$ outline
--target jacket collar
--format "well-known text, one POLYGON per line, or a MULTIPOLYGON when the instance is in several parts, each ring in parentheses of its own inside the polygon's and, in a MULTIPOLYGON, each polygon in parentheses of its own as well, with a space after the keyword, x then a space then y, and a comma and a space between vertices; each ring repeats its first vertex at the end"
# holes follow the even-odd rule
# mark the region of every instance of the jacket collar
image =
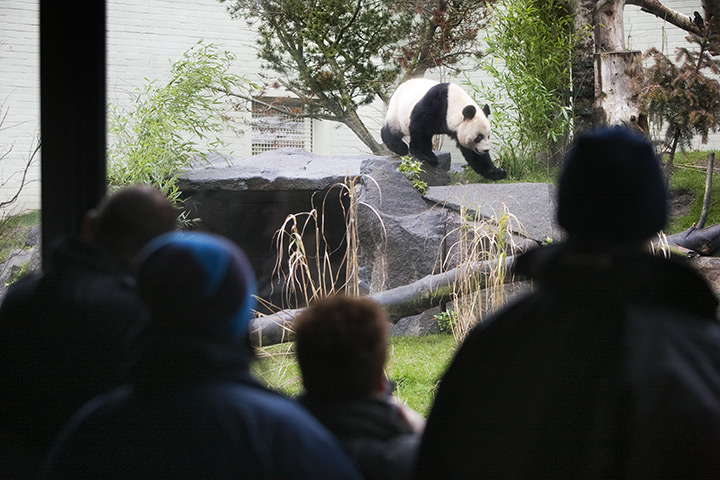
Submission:
POLYGON ((537 288, 552 292, 561 297, 585 298, 589 301, 613 302, 661 306, 714 317, 719 302, 703 277, 687 264, 687 260, 679 257, 661 258, 640 249, 618 245, 603 246, 576 242, 567 242, 558 245, 536 249, 520 256, 515 265, 515 272, 533 279, 537 288))

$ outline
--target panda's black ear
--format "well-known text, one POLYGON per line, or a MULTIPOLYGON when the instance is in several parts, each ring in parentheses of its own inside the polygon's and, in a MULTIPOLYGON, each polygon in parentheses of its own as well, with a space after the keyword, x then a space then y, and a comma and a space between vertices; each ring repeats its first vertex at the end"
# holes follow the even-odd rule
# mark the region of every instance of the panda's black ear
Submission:
POLYGON ((485 113, 486 117, 489 117, 490 115, 490 108, 488 104, 485 104, 483 108, 483 112, 485 113))
POLYGON ((472 119, 476 115, 477 111, 474 105, 466 105, 462 111, 463 116, 464 120, 468 120, 472 119))

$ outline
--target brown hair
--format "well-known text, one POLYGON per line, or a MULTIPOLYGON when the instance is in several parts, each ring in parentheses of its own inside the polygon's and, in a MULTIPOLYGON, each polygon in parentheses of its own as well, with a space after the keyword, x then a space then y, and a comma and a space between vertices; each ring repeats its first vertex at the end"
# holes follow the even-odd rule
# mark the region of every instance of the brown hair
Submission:
POLYGON ((295 349, 307 395, 326 397, 349 397, 376 393, 382 377, 387 354, 389 323, 389 317, 383 308, 368 298, 354 297, 338 294, 319 301, 302 312, 295 321, 295 349))

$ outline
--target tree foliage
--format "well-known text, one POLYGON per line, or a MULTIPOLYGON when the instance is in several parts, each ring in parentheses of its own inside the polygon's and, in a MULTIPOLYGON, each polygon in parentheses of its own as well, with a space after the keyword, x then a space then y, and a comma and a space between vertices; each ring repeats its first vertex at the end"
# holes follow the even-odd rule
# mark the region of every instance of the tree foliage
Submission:
POLYGON ((480 49, 477 40, 478 34, 488 23, 488 5, 494 1, 463 0, 449 1, 441 0, 433 1, 411 0, 399 0, 390 4, 391 8, 410 16, 411 28, 405 42, 400 44, 395 57, 403 70, 405 79, 424 75, 425 71, 437 68, 449 68, 458 72, 465 59, 481 57, 483 53, 480 49))
POLYGON ((577 39, 568 0, 501 0, 495 4, 487 34, 488 55, 482 62, 483 68, 491 74, 495 81, 491 89, 482 93, 494 103, 494 132, 508 132, 501 140, 501 163, 516 174, 526 173, 539 158, 543 165, 552 166, 562 157, 564 142, 572 127, 572 109, 570 100, 571 66, 572 53, 577 39))
MULTIPOLYGON (((422 75, 429 68, 452 65, 474 50, 474 42, 485 11, 485 0, 462 1, 378 0, 228 0, 230 15, 246 19, 258 31, 258 55, 265 62, 264 66, 280 75, 277 82, 306 105, 304 113, 285 109, 284 113, 340 122, 346 125, 376 154, 386 150, 375 141, 357 113, 358 108, 379 98, 386 102, 393 86, 401 79, 422 75)), ((282 106, 268 105, 281 111, 282 106)))
POLYGON ((664 128, 664 138, 669 156, 667 173, 671 172, 675 152, 677 148, 685 149, 690 147, 694 136, 700 136, 703 142, 707 142, 709 133, 720 130, 720 84, 716 79, 720 72, 720 60, 713 58, 712 53, 708 50, 709 42, 706 37, 692 34, 686 38, 691 43, 697 45, 697 49, 677 48, 675 64, 656 48, 651 49, 644 55, 653 60, 653 65, 646 69, 644 80, 640 93, 640 97, 651 121, 660 129, 664 128))
POLYGON ((108 105, 108 129, 110 136, 108 151, 108 180, 111 187, 115 187, 140 183, 154 185, 163 191, 173 203, 179 204, 180 194, 175 184, 180 169, 190 166, 193 161, 201 161, 222 145, 219 135, 225 131, 231 118, 228 114, 229 103, 225 103, 217 91, 244 88, 250 83, 228 71, 235 56, 227 52, 221 52, 212 44, 199 43, 184 53, 183 58, 172 64, 168 82, 164 84, 148 80, 143 90, 136 93, 131 108, 122 108, 116 105, 108 105))
POLYGON ((319 0, 315 1, 297 0, 234 0, 229 7, 232 16, 246 18, 258 31, 258 55, 265 62, 263 67, 279 73, 279 83, 305 105, 304 112, 284 112, 291 114, 298 114, 345 123, 375 153, 382 149, 364 127, 357 114, 358 107, 369 103, 397 78, 400 69, 389 61, 393 52, 387 46, 398 42, 408 30, 409 26, 405 20, 389 11, 381 0, 319 0))

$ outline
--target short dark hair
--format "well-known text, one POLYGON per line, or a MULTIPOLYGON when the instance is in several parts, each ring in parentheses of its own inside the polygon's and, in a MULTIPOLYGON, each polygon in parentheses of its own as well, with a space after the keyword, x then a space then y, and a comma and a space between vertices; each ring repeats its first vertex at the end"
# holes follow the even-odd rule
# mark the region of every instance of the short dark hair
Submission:
POLYGON ((178 224, 178 212, 160 190, 147 185, 136 185, 123 188, 103 199, 97 208, 96 225, 92 240, 115 254, 129 258, 135 257, 138 253, 149 241, 162 234, 175 230, 178 224))
POLYGON ((309 396, 330 397, 351 397, 375 393, 382 375, 387 355, 389 317, 383 308, 369 298, 337 294, 318 301, 302 312, 295 321, 295 349, 306 392, 309 396))

